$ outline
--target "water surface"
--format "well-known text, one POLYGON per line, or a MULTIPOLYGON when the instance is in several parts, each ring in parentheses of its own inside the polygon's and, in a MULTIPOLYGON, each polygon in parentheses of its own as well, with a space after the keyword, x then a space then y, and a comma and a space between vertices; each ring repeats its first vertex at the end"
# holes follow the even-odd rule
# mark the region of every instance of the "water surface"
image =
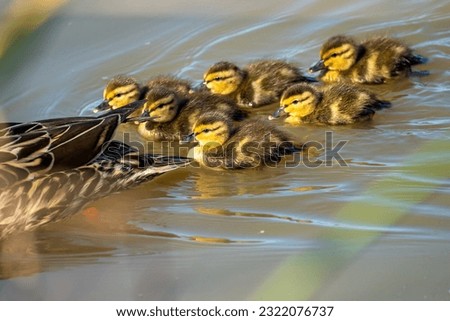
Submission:
MULTIPOLYGON (((450 41, 449 21, 450 7, 446 1, 256 1, 212 3, 196 0, 184 1, 136 1, 132 6, 119 1, 73 1, 9 55, 10 68, 0 76, 0 110, 4 119, 19 121, 65 116, 90 115, 93 106, 100 101, 103 87, 109 78, 118 73, 130 74, 142 80, 161 73, 170 73, 199 82, 205 69, 215 62, 226 59, 242 65, 256 58, 280 58, 295 62, 305 70, 318 59, 319 46, 331 35, 345 33, 361 39, 375 35, 388 35, 400 38, 431 61, 418 69, 428 69, 431 75, 369 88, 394 103, 392 109, 379 112, 371 123, 352 127, 305 126, 301 128, 285 127, 301 140, 324 142, 326 131, 332 131, 334 141, 348 140, 341 154, 349 166, 332 165, 309 168, 304 165, 238 172, 188 168, 174 171, 136 189, 111 196, 91 204, 95 211, 77 214, 69 220, 45 226, 33 232, 15 236, 1 242, 0 271, 0 298, 34 300, 239 300, 248 299, 381 300, 448 300, 450 287, 449 135, 450 41)), ((277 106, 267 106, 255 112, 267 116, 277 106)), ((133 129, 124 126, 117 137, 133 129)))

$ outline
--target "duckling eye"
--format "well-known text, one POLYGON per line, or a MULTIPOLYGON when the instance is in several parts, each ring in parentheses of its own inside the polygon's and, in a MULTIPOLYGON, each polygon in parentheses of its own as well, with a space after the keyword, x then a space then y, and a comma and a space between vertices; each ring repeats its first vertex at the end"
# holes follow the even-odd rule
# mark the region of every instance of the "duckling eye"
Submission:
POLYGON ((334 58, 338 56, 338 53, 333 53, 330 57, 334 58))
POLYGON ((119 97, 120 97, 124 94, 122 93, 118 93, 114 96, 119 97))
POLYGON ((215 77, 214 80, 217 81, 223 80, 223 78, 221 77, 215 77))
POLYGON ((294 104, 298 104, 299 102, 299 100, 295 100, 291 103, 294 104))
POLYGON ((206 133, 207 133, 211 131, 211 129, 205 129, 201 132, 206 133))

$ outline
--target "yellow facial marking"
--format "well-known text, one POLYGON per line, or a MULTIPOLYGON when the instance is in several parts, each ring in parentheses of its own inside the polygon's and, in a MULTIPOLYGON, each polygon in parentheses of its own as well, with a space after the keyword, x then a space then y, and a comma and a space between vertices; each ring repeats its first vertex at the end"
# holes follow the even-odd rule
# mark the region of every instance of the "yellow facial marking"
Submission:
POLYGON ((355 49, 352 45, 348 44, 344 44, 342 45, 325 52, 322 58, 324 61, 324 65, 330 70, 341 70, 341 71, 349 69, 355 62, 356 58, 356 54, 355 49))
POLYGON ((300 94, 291 96, 286 98, 281 101, 282 106, 284 107, 284 111, 290 116, 295 117, 304 117, 310 114, 314 111, 315 105, 316 104, 315 97, 312 92, 306 91, 300 94))
POLYGON ((128 85, 115 88, 113 90, 107 91, 105 88, 104 94, 104 98, 110 100, 117 96, 123 95, 133 91, 136 90, 136 85, 132 84, 130 85, 128 85))
POLYGON ((223 145, 229 137, 229 130, 228 125, 221 121, 218 121, 213 123, 207 124, 202 124, 195 126, 193 131, 195 136, 195 139, 199 142, 200 146, 211 145, 215 144, 223 145))
POLYGON ((104 95, 104 99, 108 101, 110 106, 114 109, 122 107, 139 99, 140 91, 137 85, 133 84, 115 88, 112 90, 108 91, 105 88, 103 95, 104 95))
POLYGON ((232 93, 237 90, 242 80, 239 74, 234 70, 227 70, 225 71, 221 71, 208 74, 204 74, 204 83, 211 92, 215 94, 227 95, 232 93))
POLYGON ((168 122, 172 121, 175 117, 178 111, 178 103, 175 99, 174 95, 170 95, 160 99, 154 102, 147 102, 144 106, 144 110, 148 111, 150 117, 154 117, 153 121, 158 122, 168 122))

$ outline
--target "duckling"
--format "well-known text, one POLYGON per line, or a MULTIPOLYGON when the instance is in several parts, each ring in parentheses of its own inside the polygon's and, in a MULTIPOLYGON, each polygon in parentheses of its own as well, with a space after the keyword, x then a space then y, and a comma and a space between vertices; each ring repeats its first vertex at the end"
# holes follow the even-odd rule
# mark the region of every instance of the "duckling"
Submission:
POLYGON ((286 88, 295 83, 300 82, 309 82, 313 80, 302 75, 301 70, 294 65, 281 60, 260 60, 252 63, 241 69, 233 63, 224 61, 219 62, 210 67, 204 74, 204 85, 214 94, 226 95, 234 99, 240 107, 257 107, 274 103, 279 100, 282 93, 286 88))
POLYGON ((294 143, 291 136, 267 121, 252 118, 238 123, 233 123, 225 114, 218 112, 211 112, 203 115, 197 120, 192 129, 192 133, 185 137, 186 141, 197 141, 199 145, 194 148, 194 159, 204 166, 213 168, 232 169, 255 168, 274 165, 279 162, 282 156, 302 150, 302 145, 294 143))
POLYGON ((274 113, 273 117, 277 119, 283 111, 289 115, 284 122, 294 125, 298 125, 304 123, 318 123, 334 125, 342 125, 369 120, 374 116, 375 110, 390 107, 390 102, 378 99, 375 94, 367 90, 349 84, 341 83, 317 87, 307 84, 297 84, 290 87, 284 92, 280 102, 280 108, 274 113))
POLYGON ((323 45, 320 51, 320 60, 309 69, 310 72, 322 71, 318 78, 325 82, 340 82, 344 81, 358 83, 379 84, 395 78, 405 77, 411 74, 411 66, 426 63, 426 58, 413 53, 412 49, 408 47, 398 40, 385 37, 377 37, 358 43, 350 37, 343 35, 338 35, 330 38, 323 45))
POLYGON ((123 143, 111 140, 119 123, 127 122, 131 113, 142 105, 142 100, 98 117, 71 117, 36 121, 28 123, 0 123, 0 240, 14 233, 30 230, 47 223, 61 220, 78 212, 89 202, 132 187, 189 163, 189 159, 178 157, 169 157, 138 153, 136 149, 123 143))
MULTIPOLYGON (((103 92, 103 97, 104 99, 102 103, 94 109, 95 113, 106 110, 111 109, 117 109, 127 105, 141 99, 144 92, 146 90, 135 78, 124 75, 116 75, 108 82, 103 92)), ((138 110, 131 116, 138 116, 139 110, 138 110)))
MULTIPOLYGON (((140 99, 144 98, 149 89, 156 87, 165 87, 173 89, 182 94, 188 95, 193 92, 192 85, 189 80, 178 78, 171 75, 159 75, 149 79, 145 85, 141 85, 135 78, 124 75, 115 75, 107 84, 103 93, 104 101, 93 110, 97 112, 109 109, 117 109, 140 99)), ((132 116, 136 117, 140 115, 138 110, 132 116)))
POLYGON ((172 89, 164 87, 154 87, 149 91, 145 97, 147 101, 143 107, 143 112, 141 116, 137 118, 142 120, 138 127, 138 133, 143 137, 149 140, 155 141, 170 140, 168 141, 178 140, 189 133, 193 125, 200 115, 208 111, 212 111, 216 110, 220 111, 233 120, 239 121, 248 116, 246 112, 238 108, 234 101, 226 97, 217 96, 205 91, 192 94, 188 97, 172 89))
POLYGON ((194 91, 192 82, 186 79, 178 78, 171 75, 159 75, 152 78, 147 81, 146 86, 148 90, 149 90, 155 87, 164 87, 169 88, 178 92, 178 93, 188 95, 194 93, 194 91))

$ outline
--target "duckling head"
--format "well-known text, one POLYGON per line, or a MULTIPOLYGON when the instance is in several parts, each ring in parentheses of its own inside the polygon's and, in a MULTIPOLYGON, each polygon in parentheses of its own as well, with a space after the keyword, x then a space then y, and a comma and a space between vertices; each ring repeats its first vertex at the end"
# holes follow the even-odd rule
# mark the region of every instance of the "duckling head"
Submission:
POLYGON ((275 112, 279 115, 282 110, 290 116, 295 117, 304 117, 312 113, 319 102, 321 98, 321 93, 311 85, 300 83, 290 87, 284 92, 280 101, 280 108, 275 112))
POLYGON ((314 72, 322 70, 344 71, 350 69, 355 63, 357 59, 358 55, 359 48, 355 41, 351 38, 346 36, 341 35, 337 35, 332 37, 325 42, 322 47, 320 53, 320 60, 309 69, 310 72, 314 72))
POLYGON ((243 71, 233 63, 223 61, 215 64, 208 69, 204 74, 204 79, 203 84, 214 94, 228 95, 236 91, 244 79, 246 73, 243 71))
POLYGON ((226 141, 230 138, 233 130, 233 126, 232 122, 226 115, 221 113, 216 112, 214 113, 209 113, 205 114, 197 120, 193 127, 192 132, 189 136, 194 139, 198 142, 200 146, 205 147, 216 147, 219 145, 224 145, 226 141))
POLYGON ((152 120, 150 121, 163 123, 172 121, 176 117, 182 104, 184 103, 185 99, 179 96, 176 91, 165 87, 153 87, 146 95, 146 102, 143 107, 143 112, 141 116, 142 119, 148 118, 152 120))
POLYGON ((109 109, 115 109, 120 108, 129 104, 135 101, 139 100, 141 93, 141 89, 139 84, 136 79, 123 75, 117 75, 112 78, 108 83, 105 88, 103 94, 104 101, 98 106, 94 110, 94 112, 97 112, 109 109))

